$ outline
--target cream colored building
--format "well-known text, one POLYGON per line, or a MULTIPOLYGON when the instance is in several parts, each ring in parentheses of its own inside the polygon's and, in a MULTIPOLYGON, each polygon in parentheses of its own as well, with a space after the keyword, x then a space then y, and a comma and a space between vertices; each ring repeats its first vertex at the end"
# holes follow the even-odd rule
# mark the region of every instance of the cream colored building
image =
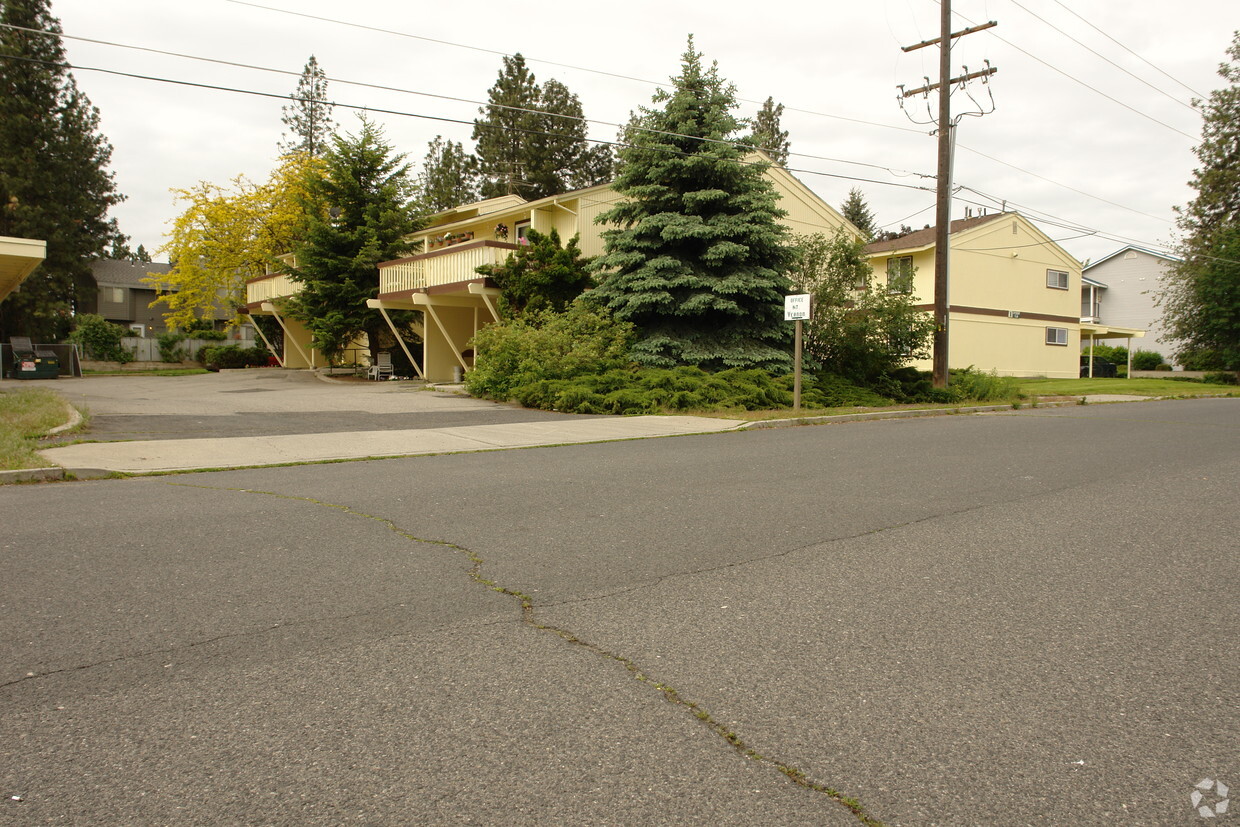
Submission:
MULTIPOLYGON (((420 343, 405 342, 392 324, 393 333, 421 377, 433 382, 451 382, 474 365, 469 342, 481 327, 499 318, 496 303, 500 290, 476 273, 477 266, 502 264, 519 246, 531 228, 545 235, 555 229, 564 241, 577 235, 583 256, 603 254, 602 232, 607 228, 595 220, 622 198, 607 184, 528 202, 513 194, 469 204, 432 215, 426 228, 410 236, 416 254, 379 265, 380 285, 377 297, 367 304, 390 321, 389 311, 406 310, 421 313, 420 343)), ((789 214, 782 221, 795 234, 832 233, 841 226, 856 234, 856 229, 839 213, 783 168, 772 165, 766 173, 780 197, 779 206, 789 214)), ((298 286, 285 275, 270 274, 247 284, 247 310, 252 313, 271 313, 281 320, 288 345, 280 358, 286 367, 310 367, 324 364, 322 357, 310 348, 310 336, 300 324, 279 314, 279 299, 293 293, 298 286)))
MULTIPOLYGON (((1079 376, 1082 339, 1141 336, 1143 331, 1109 327, 1081 318, 1082 264, 1019 213, 996 213, 951 221, 949 264, 949 368, 973 367, 1001 375, 1070 378, 1079 376)), ((932 227, 896 239, 872 243, 865 248, 875 274, 875 286, 896 290, 910 290, 920 308, 933 312, 935 268, 935 231, 932 227)), ((931 369, 929 360, 913 364, 922 371, 931 369)))

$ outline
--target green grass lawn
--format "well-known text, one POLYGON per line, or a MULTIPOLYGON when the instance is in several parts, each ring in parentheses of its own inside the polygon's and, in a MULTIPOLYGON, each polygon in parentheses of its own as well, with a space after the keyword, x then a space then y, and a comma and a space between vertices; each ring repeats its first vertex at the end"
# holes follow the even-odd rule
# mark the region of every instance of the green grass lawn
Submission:
POLYGON ((1072 396, 1077 397, 1096 394, 1112 394, 1150 396, 1169 396, 1180 397, 1225 394, 1240 395, 1240 388, 1234 385, 1206 384, 1201 382, 1155 378, 1083 378, 1079 379, 1018 379, 1021 392, 1029 396, 1072 396))
POLYGON ((67 405, 62 398, 52 391, 44 388, 25 388, 18 390, 0 390, 0 470, 11 470, 31 468, 49 467, 54 465, 37 454, 38 444, 36 439, 51 429, 67 422, 69 413, 67 405))

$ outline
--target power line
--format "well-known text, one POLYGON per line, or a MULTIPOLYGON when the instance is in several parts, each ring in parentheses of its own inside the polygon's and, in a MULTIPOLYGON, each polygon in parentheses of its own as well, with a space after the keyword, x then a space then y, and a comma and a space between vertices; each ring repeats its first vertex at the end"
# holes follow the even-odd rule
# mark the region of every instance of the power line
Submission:
POLYGON ((1190 92, 1198 99, 1203 99, 1207 97, 1168 73, 1103 30, 1084 18, 1078 13, 1058 0, 1052 0, 1058 5, 1108 39, 1152 68, 1190 92))
MULTIPOLYGON (((305 18, 347 27, 459 48, 505 57, 513 57, 513 54, 493 49, 408 33, 402 31, 284 9, 243 0, 225 0, 231 3, 283 14, 305 18)), ((666 83, 577 65, 537 58, 522 55, 527 62, 552 66, 660 87, 666 86, 666 83)), ((791 111, 887 129, 912 132, 919 131, 904 127, 811 110, 785 107, 786 111, 791 111)), ((738 99, 738 102, 762 105, 765 101, 738 99)))
MULTIPOLYGON (((0 60, 12 60, 79 71, 89 71, 141 80, 283 100, 304 100, 287 95, 141 74, 78 64, 52 62, 14 55, 0 55, 0 60)), ((472 121, 371 106, 346 103, 338 101, 324 101, 331 105, 345 109, 467 125, 475 125, 472 121)), ((784 167, 787 171, 842 180, 923 191, 932 191, 925 187, 800 168, 784 167)), ((713 143, 737 146, 735 142, 684 135, 656 130, 642 130, 652 134, 693 139, 705 143, 713 143)), ((633 147, 625 142, 585 138, 586 142, 615 147, 633 147)), ((522 128, 490 126, 483 124, 484 128, 509 128, 524 134, 550 136, 550 133, 522 128)), ((666 147, 640 147, 651 151, 688 156, 687 152, 666 147)), ((737 158, 736 163, 749 166, 755 166, 765 162, 752 162, 737 158)))
MULTIPOLYGON (((1057 73, 1132 112, 1191 140, 1198 140, 1194 136, 1166 123, 1107 94, 1052 64, 1045 61, 1028 51, 995 34, 991 31, 989 35, 1057 73)), ((973 25, 973 21, 961 13, 955 13, 963 20, 973 25)))
MULTIPOLYGON (((71 40, 185 59, 300 78, 300 72, 177 52, 4 24, 6 28, 34 33, 58 36, 71 40)), ((491 106, 508 111, 533 114, 536 110, 380 84, 330 77, 325 78, 331 83, 413 95, 479 106, 491 106)), ((228 0, 235 3, 380 32, 505 56, 507 53, 369 26, 282 10, 240 0, 228 0)), ((957 142, 957 147, 1070 191, 1146 217, 1163 220, 1028 170, 957 142)), ((932 175, 895 169, 884 165, 791 151, 790 155, 811 160, 832 162, 881 170, 898 177, 915 176, 932 180, 932 175)), ((538 111, 558 118, 620 129, 621 124, 538 111)), ((571 65, 530 59, 539 62, 658 85, 654 82, 571 65)), ((884 126, 880 124, 786 106, 787 111, 848 120, 867 125, 884 126)), ((897 128, 901 130, 921 134, 920 130, 897 128)), ((468 122, 446 119, 451 122, 464 124, 468 122)), ((854 178, 849 180, 866 181, 867 179, 854 178)))
MULTIPOLYGON (((512 57, 509 53, 477 46, 417 35, 391 29, 282 9, 245 0, 227 0, 227 2, 282 14, 286 14, 353 28, 460 48, 499 56, 512 57)), ((1154 217, 1132 208, 1117 204, 1108 200, 1027 170, 974 149, 963 143, 957 142, 956 146, 1078 194, 1148 217, 1154 217)), ((525 57, 527 61, 661 87, 665 85, 659 82, 601 70, 537 58, 525 57)), ((836 119, 864 125, 922 134, 921 130, 901 127, 789 106, 785 106, 786 111, 836 119)), ((892 168, 794 152, 791 155, 812 159, 854 164, 885 170, 894 175, 899 174, 892 168)), ((1163 126, 1195 141, 1194 137, 1111 98, 1116 103, 1163 126)), ((999 39, 1047 66, 1045 62, 1003 39, 999 39)), ((760 104, 761 101, 742 100, 742 102, 760 104)), ((1092 90, 1107 97, 1104 93, 1083 84, 1092 90)), ((971 24, 970 20, 956 13, 971 24)), ((934 177, 913 173, 923 177, 934 177)), ((861 181, 866 179, 851 179, 861 181)))
POLYGON ((1201 113, 1189 103, 1186 103, 1160 88, 1152 84, 1083 43, 1037 14, 1024 6, 1017 0, 1010 0, 1011 3, 1086 50, 1153 90, 1199 115, 1201 113))
MULTIPOLYGON (((379 84, 325 76, 326 82, 377 90, 394 92, 484 107, 490 107, 518 113, 548 116, 563 120, 623 129, 625 125, 537 109, 533 109, 379 84)), ((2 27, 27 32, 61 37, 65 39, 203 62, 288 76, 301 77, 301 72, 152 48, 59 33, 1 23, 2 27)), ((807 159, 832 162, 881 170, 898 177, 914 176, 933 179, 931 175, 893 168, 878 164, 790 151, 789 155, 807 159)), ((683 137, 672 133, 662 133, 670 136, 683 137)), ((704 139, 699 139, 710 143, 713 139, 704 139)), ((718 139, 717 143, 730 143, 718 139)), ((476 123, 472 122, 455 121, 459 123, 476 123)))

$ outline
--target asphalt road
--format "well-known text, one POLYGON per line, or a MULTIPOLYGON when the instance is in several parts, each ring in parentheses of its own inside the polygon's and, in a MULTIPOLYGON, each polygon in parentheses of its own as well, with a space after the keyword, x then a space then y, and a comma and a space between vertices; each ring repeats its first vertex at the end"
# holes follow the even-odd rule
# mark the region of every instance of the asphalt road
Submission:
POLYGON ((841 795, 882 824, 1198 824, 1192 786, 1205 778, 1240 784, 1237 685, 1240 399, 1044 409, 487 453, 0 489, 0 824, 648 824, 861 824, 841 795))

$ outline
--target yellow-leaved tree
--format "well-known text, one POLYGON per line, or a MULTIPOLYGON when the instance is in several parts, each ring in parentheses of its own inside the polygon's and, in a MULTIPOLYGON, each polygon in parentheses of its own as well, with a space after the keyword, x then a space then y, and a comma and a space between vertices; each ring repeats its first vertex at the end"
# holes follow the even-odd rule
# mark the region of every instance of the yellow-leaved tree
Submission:
POLYGON ((280 256, 292 251, 299 228, 305 224, 302 212, 308 171, 323 162, 305 153, 292 153, 283 157, 266 182, 255 183, 242 174, 223 187, 206 181, 188 189, 173 189, 177 203, 183 206, 160 252, 167 256, 173 267, 168 274, 152 274, 146 280, 162 292, 151 305, 166 305, 165 320, 169 327, 184 329, 196 320, 214 318, 216 308, 234 308, 244 303, 246 280, 266 274, 280 256))

